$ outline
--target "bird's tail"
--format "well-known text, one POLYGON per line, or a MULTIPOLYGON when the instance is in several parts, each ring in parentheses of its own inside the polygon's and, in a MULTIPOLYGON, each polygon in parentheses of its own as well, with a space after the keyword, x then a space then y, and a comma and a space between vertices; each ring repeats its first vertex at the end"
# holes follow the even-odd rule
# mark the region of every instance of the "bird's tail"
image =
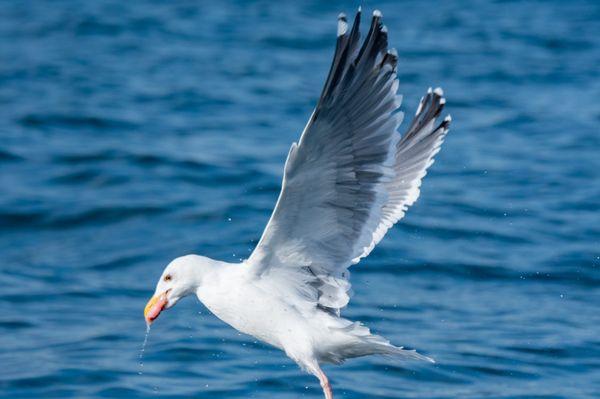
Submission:
POLYGON ((349 358, 371 355, 380 355, 397 356, 408 359, 420 360, 435 363, 434 359, 417 353, 416 350, 409 350, 402 347, 394 346, 386 339, 378 335, 372 334, 367 327, 357 322, 349 322, 347 326, 336 328, 330 328, 334 334, 344 334, 346 344, 338 347, 335 354, 335 362, 340 363, 349 358))
MULTIPOLYGON (((410 359, 426 361, 431 363, 435 363, 435 360, 433 358, 423 355, 419 353, 414 349, 409 350, 402 347, 398 347, 393 345, 388 342, 388 343, 379 349, 383 351, 383 355, 395 355, 403 357, 410 359)), ((379 338, 383 337, 375 336, 379 338)))

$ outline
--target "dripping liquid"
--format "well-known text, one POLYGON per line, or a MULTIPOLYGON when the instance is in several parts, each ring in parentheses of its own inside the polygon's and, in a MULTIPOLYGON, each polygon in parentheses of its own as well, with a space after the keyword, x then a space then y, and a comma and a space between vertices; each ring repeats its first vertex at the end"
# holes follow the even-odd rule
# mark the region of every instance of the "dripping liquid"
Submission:
POLYGON ((139 355, 139 365, 140 369, 138 373, 139 375, 143 374, 143 366, 144 366, 143 362, 143 358, 146 346, 148 341, 148 337, 150 332, 150 325, 147 325, 145 335, 141 349, 139 355))

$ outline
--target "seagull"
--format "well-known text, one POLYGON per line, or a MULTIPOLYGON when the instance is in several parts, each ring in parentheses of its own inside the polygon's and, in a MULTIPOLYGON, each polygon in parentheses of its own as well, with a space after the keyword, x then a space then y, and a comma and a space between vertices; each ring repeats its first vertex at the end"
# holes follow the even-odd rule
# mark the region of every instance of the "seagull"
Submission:
POLYGON ((193 294, 217 317, 234 328, 283 351, 305 371, 317 377, 326 399, 332 399, 333 395, 329 380, 321 368, 322 364, 341 364, 347 359, 371 355, 391 355, 406 359, 433 360, 412 350, 393 345, 383 337, 373 334, 366 326, 342 317, 339 312, 349 303, 351 286, 349 268, 368 255, 419 196, 421 182, 447 134, 451 120, 450 115, 437 122, 445 103, 442 90, 430 88, 420 102, 414 118, 403 135, 397 131, 404 115, 399 110, 402 96, 398 95, 397 52, 388 48, 387 28, 383 25, 381 11, 374 11, 369 31, 361 45, 359 28, 361 12, 359 8, 350 31, 345 14, 338 16, 337 41, 330 71, 317 104, 297 143, 292 144, 285 163, 280 194, 269 221, 256 247, 249 258, 239 263, 228 263, 193 254, 175 258, 164 270, 143 312, 148 328, 163 310, 171 308, 183 297, 193 294))

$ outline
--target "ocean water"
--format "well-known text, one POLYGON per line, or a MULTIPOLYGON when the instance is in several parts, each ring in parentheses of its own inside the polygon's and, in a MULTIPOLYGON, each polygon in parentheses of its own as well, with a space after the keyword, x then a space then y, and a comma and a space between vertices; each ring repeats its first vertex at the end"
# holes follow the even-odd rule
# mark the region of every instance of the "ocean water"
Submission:
MULTIPOLYGON (((358 2, 280 2, 103 1, 0 2, 0 396, 8 398, 321 398, 320 385, 282 354, 224 325, 191 297, 164 313, 151 330, 141 363, 139 358, 146 327, 141 313, 164 266, 174 257, 192 252, 228 261, 246 258, 260 236, 278 194, 283 164, 290 143, 297 139, 319 95, 332 56, 338 12, 352 13, 358 2)), ((451 133, 423 185, 421 198, 369 257, 353 269, 354 299, 344 313, 399 345, 415 348, 437 360, 435 365, 370 357, 326 369, 338 398, 599 398, 600 382, 600 4, 594 1, 511 1, 401 2, 382 0, 362 3, 367 14, 379 7, 400 56, 399 72, 406 113, 412 116, 420 97, 430 85, 444 87, 453 121, 451 133)))

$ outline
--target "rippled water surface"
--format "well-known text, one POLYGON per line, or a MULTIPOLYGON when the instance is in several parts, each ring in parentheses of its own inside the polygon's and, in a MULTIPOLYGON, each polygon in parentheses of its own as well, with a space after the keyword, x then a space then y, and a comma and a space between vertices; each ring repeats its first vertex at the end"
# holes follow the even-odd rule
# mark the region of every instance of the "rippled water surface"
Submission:
MULTIPOLYGON (((353 12, 355 2, 222 2, 200 5, 193 2, 52 1, 46 2, 0 2, 0 396, 14 398, 168 397, 173 398, 321 398, 317 380, 303 373, 282 354, 226 327, 191 297, 163 315, 153 327, 140 366, 140 350, 146 330, 141 312, 163 267, 175 256, 193 252, 229 261, 247 257, 259 237, 278 193, 284 157, 308 118, 329 67, 335 39, 337 12, 353 12)), ((597 2, 571 1, 401 3, 385 0, 362 3, 367 12, 378 6, 401 58, 399 69, 405 110, 411 115, 427 86, 444 86, 454 128, 425 181, 420 200, 374 252, 353 271, 355 297, 344 316, 361 321, 396 344, 413 347, 437 359, 438 364, 400 363, 381 358, 364 358, 326 369, 340 398, 600 398, 600 75, 600 7, 597 2)))

